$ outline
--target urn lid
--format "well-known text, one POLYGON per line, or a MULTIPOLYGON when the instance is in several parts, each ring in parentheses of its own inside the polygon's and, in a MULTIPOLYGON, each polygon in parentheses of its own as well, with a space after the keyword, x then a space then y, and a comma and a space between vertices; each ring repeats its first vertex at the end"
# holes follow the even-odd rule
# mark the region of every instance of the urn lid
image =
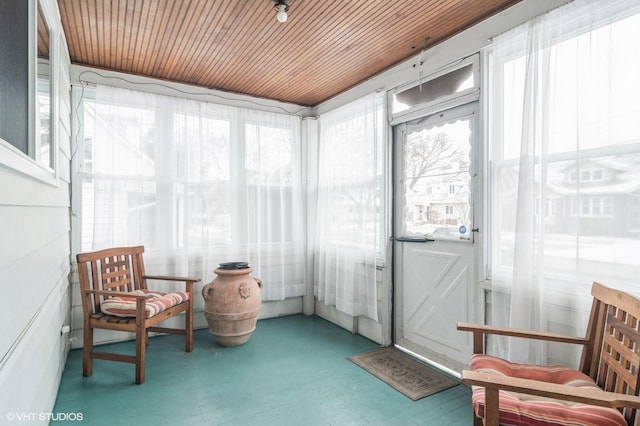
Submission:
POLYGON ((245 269, 249 268, 249 266, 248 262, 225 262, 219 264, 219 269, 226 270, 230 270, 245 269))

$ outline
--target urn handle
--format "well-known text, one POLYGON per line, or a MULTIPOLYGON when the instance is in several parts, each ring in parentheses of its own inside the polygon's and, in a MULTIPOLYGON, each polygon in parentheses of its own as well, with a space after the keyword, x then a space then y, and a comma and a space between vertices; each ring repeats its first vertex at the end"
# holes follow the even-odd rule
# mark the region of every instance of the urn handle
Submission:
POLYGON ((209 283, 202 288, 202 295, 204 299, 208 301, 211 297, 210 294, 212 290, 214 290, 213 286, 209 285, 211 284, 209 283))
POLYGON ((254 278, 257 283, 260 289, 261 287, 262 289, 262 280, 258 278, 254 278))

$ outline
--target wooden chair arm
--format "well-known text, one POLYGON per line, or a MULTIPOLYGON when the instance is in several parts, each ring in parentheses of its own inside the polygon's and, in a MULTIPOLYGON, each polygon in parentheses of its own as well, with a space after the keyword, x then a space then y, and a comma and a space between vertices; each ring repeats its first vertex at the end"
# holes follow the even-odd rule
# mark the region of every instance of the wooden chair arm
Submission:
POLYGON ((191 295, 193 293, 193 289, 194 283, 202 281, 198 278, 184 277, 173 276, 157 275, 143 275, 143 279, 148 280, 156 280, 178 282, 184 282, 186 287, 186 292, 191 295))
POLYGON ((201 281, 201 278, 183 277, 172 276, 156 275, 145 275, 142 277, 146 279, 159 280, 170 281, 191 282, 196 283, 201 281))
POLYGON ((499 404, 498 391, 502 390, 544 397, 612 408, 628 407, 640 410, 640 397, 618 393, 604 391, 598 388, 586 387, 575 387, 526 379, 516 378, 487 373, 464 370, 461 376, 463 384, 485 387, 485 426, 491 426, 498 425, 499 414, 498 410, 499 404))
POLYGON ((555 333, 522 329, 468 323, 458 322, 457 329, 461 331, 469 331, 473 333, 473 347, 474 353, 484 353, 484 336, 490 334, 549 341, 583 345, 587 345, 589 342, 586 338, 582 337, 568 336, 555 333))

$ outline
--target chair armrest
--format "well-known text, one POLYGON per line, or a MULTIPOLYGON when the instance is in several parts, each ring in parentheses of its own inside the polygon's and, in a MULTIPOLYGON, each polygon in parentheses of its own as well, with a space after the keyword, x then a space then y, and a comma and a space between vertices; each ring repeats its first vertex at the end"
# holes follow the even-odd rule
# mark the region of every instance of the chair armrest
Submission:
MULTIPOLYGON (((640 397, 636 396, 604 391, 598 388, 588 387, 576 387, 527 379, 517 378, 487 373, 466 370, 462 372, 461 380, 463 384, 478 386, 488 389, 502 390, 538 396, 612 408, 628 407, 640 410, 640 397)), ((485 405, 489 407, 489 400, 485 405)))
POLYGON ((186 291, 190 296, 190 300, 194 296, 192 295, 193 291, 194 283, 201 281, 200 278, 184 277, 172 276, 158 275, 144 275, 142 279, 149 280, 171 281, 174 282, 185 282, 186 291))
POLYGON ((458 322, 457 329, 461 331, 469 331, 473 333, 473 341, 474 353, 484 353, 484 336, 490 334, 549 341, 583 345, 589 344, 589 341, 583 337, 568 336, 555 333, 522 329, 486 325, 458 322))
POLYGON ((186 277, 168 276, 164 276, 144 275, 143 278, 148 279, 159 280, 170 281, 191 282, 195 283, 196 282, 200 282, 201 280, 200 278, 186 277))

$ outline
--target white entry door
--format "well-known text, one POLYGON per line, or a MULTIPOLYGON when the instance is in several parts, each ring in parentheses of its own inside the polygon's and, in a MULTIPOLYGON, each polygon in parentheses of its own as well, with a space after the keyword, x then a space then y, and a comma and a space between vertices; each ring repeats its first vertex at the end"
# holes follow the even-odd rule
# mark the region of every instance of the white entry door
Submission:
POLYGON ((395 160, 394 205, 394 340, 396 345, 455 371, 460 371, 467 362, 472 349, 470 334, 456 331, 457 321, 473 321, 475 262, 474 238, 476 231, 474 220, 474 198, 477 185, 474 142, 477 116, 477 101, 466 105, 435 113, 394 127, 395 160))

